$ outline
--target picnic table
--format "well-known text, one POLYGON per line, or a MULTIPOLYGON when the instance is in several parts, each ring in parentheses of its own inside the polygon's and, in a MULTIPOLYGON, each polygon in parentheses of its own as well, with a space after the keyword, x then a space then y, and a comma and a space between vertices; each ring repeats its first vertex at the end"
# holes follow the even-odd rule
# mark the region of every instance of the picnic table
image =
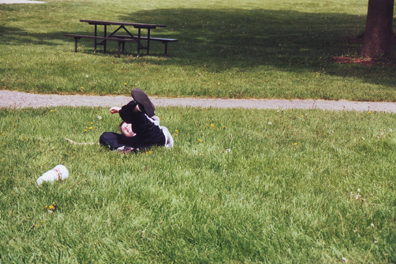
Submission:
POLYGON ((85 22, 91 25, 94 25, 94 35, 65 34, 65 36, 74 37, 75 41, 75 52, 77 52, 77 41, 82 38, 94 39, 94 53, 97 49, 97 45, 104 45, 104 52, 106 52, 106 45, 107 41, 114 41, 118 42, 118 55, 120 58, 120 51, 124 53, 125 43, 128 42, 137 42, 137 56, 141 55, 140 54, 140 50, 147 50, 147 55, 149 55, 150 49, 150 41, 157 41, 161 42, 165 44, 165 55, 167 55, 167 46, 168 42, 177 42, 177 39, 162 38, 152 37, 149 30, 159 27, 166 27, 166 25, 156 24, 135 23, 127 22, 104 21, 96 20, 80 20, 80 22, 85 22), (134 35, 126 28, 129 26, 138 29, 138 34, 134 35), (98 26, 104 26, 103 37, 98 35, 98 26), (108 35, 107 34, 108 26, 117 26, 117 28, 108 35), (147 29, 147 35, 142 35, 142 29, 147 29), (120 30, 125 34, 122 35, 118 34, 120 30))

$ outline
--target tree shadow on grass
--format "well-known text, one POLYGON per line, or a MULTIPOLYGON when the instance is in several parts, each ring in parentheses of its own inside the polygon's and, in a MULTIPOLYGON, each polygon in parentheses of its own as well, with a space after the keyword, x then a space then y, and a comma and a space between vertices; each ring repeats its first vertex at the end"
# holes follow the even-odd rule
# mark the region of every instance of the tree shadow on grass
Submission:
POLYGON ((174 59, 167 63, 179 63, 183 65, 216 65, 207 70, 220 71, 237 68, 241 72, 259 67, 273 67, 282 70, 300 73, 305 71, 320 72, 336 76, 347 77, 351 76, 363 79, 365 82, 381 84, 391 87, 395 86, 394 78, 392 69, 380 69, 382 78, 371 78, 370 72, 377 71, 376 66, 358 65, 343 65, 331 62, 334 56, 350 55, 358 57, 362 42, 351 41, 364 31, 366 17, 346 14, 324 13, 305 13, 293 11, 279 11, 260 9, 247 10, 239 9, 220 9, 216 10, 200 9, 160 9, 156 10, 140 11, 126 16, 120 16, 119 21, 127 21, 166 24, 167 28, 159 28, 151 32, 153 36, 172 38, 178 38, 179 42, 169 44, 169 53, 174 59))
POLYGON ((332 52, 343 52, 344 42, 341 46, 336 44, 345 36, 345 21, 355 24, 364 22, 360 17, 335 14, 310 14, 291 11, 278 11, 259 9, 251 10, 231 9, 217 10, 195 9, 164 9, 160 10, 140 11, 129 16, 120 17, 121 20, 129 21, 138 19, 150 23, 167 24, 164 34, 162 29, 157 30, 152 34, 178 38, 180 42, 171 55, 180 58, 191 58, 202 60, 219 58, 233 59, 243 67, 251 67, 268 64, 282 65, 289 62, 290 58, 307 58, 319 55, 323 56, 332 52), (243 63, 248 61, 250 66, 243 63))
MULTIPOLYGON (((305 13, 293 11, 256 9, 163 9, 139 11, 124 15, 114 16, 114 21, 121 21, 160 24, 165 24, 167 28, 157 28, 151 32, 153 37, 178 38, 178 42, 168 44, 168 57, 164 55, 164 47, 162 43, 152 41, 150 52, 152 56, 144 56, 146 61, 152 64, 206 67, 205 70, 213 72, 222 72, 232 69, 238 72, 250 71, 259 68, 261 72, 272 69, 298 73, 307 72, 319 72, 334 76, 359 78, 369 83, 380 84, 389 87, 395 86, 393 69, 384 68, 378 70, 378 66, 362 65, 343 65, 331 62, 334 56, 355 55, 359 53, 361 46, 361 42, 349 41, 364 31, 365 17, 345 14, 325 13, 305 13), (378 71, 380 78, 372 78, 370 73, 378 71), (166 59, 157 60, 157 55, 166 59)), ((93 26, 74 25, 67 21, 60 21, 56 28, 65 28, 65 30, 45 33, 30 34, 21 29, 0 27, 0 32, 3 36, 2 43, 14 45, 21 45, 28 43, 35 45, 57 45, 64 42, 75 44, 73 38, 63 36, 67 33, 86 34, 93 34, 93 26)), ((85 52, 91 53, 93 49, 93 40, 79 40, 78 48, 81 52, 81 45, 85 45, 85 52)), ((136 44, 127 44, 127 54, 136 55, 136 44)), ((108 52, 116 56, 117 43, 109 43, 108 52)), ((139 63, 141 61, 130 59, 125 63, 139 63)), ((98 50, 101 55, 102 48, 100 45, 98 50)), ((91 19, 101 19, 97 17, 91 19)))
MULTIPOLYGON (((362 33, 366 18, 344 14, 322 14, 260 9, 247 10, 231 9, 163 9, 139 11, 130 14, 114 17, 114 21, 161 24, 166 24, 166 28, 157 28, 151 31, 153 37, 177 38, 180 42, 168 44, 168 52, 172 60, 167 60, 167 63, 185 65, 227 61, 227 64, 217 65, 219 70, 234 68, 252 68, 264 65, 269 65, 283 68, 292 65, 304 66, 317 65, 320 57, 343 55, 348 52, 353 53, 360 48, 360 44, 350 43, 346 40, 362 33)), ((75 31, 69 21, 64 21, 64 26, 67 30, 44 34, 31 34, 27 37, 25 31, 13 29, 9 29, 7 33, 16 43, 31 42, 38 44, 50 44, 45 39, 57 39, 74 43, 74 39, 63 35, 69 33, 93 35, 93 25, 84 27, 88 31, 81 31, 81 24, 73 26, 80 29, 75 31)), ((163 55, 163 43, 151 42, 151 55, 163 55)), ((102 34, 103 28, 98 26, 98 35, 102 34)), ((92 40, 80 40, 84 43, 92 43, 92 40)), ((116 26, 109 26, 107 32, 111 31, 110 27, 116 28, 116 26)), ((96 17, 88 19, 101 19, 96 17)))
POLYGON ((22 29, 13 27, 8 27, 0 26, 0 30, 1 42, 6 45, 16 45, 14 46, 21 45, 57 45, 51 39, 51 35, 53 39, 59 39, 59 34, 38 33, 34 33, 28 32, 22 29))

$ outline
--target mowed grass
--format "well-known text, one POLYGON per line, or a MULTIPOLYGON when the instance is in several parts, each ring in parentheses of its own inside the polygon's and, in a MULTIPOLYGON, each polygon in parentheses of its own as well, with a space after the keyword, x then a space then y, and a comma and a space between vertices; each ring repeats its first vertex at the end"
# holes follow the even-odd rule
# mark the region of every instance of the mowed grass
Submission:
MULTIPOLYGON (((227 98, 298 98, 363 100, 376 101, 396 101, 394 63, 383 62, 375 66, 332 63, 333 56, 358 56, 362 43, 355 38, 364 32, 367 10, 367 1, 289 0, 271 1, 267 0, 217 1, 196 0, 192 1, 158 1, 132 2, 123 0, 113 3, 102 0, 95 1, 55 0, 42 5, 0 5, 1 26, 0 55, 0 89, 42 93, 75 94, 128 94, 132 88, 138 87, 151 95, 179 97, 193 96, 227 98), (93 40, 81 39, 78 44, 79 53, 74 53, 74 38, 64 37, 64 33, 93 34, 94 26, 79 22, 80 19, 90 19, 165 24, 167 28, 158 28, 152 31, 152 37, 178 38, 179 42, 169 44, 169 56, 165 56, 163 43, 152 43, 151 56, 136 57, 137 47, 127 42, 125 55, 118 59, 116 43, 108 43, 108 53, 104 54, 100 45, 97 53, 93 53, 93 40)), ((104 30, 99 26, 99 35, 104 30)), ((109 26, 108 31, 116 29, 109 26)))
MULTIPOLYGON (((306 110, 267 110, 158 108, 157 114, 175 137, 175 147, 171 150, 154 148, 146 152, 129 155, 114 153, 96 143, 103 131, 116 131, 119 118, 109 114, 108 109, 59 107, 35 109, 0 109, 0 263, 11 263, 261 263, 396 263, 396 201, 394 167, 396 138, 395 115, 375 112, 337 112, 306 110), (65 181, 37 186, 36 179, 57 164, 63 164, 69 169, 70 177, 65 181), (94 145, 71 144, 65 138, 94 145), (48 207, 54 204, 56 209, 53 213, 48 207)), ((396 101, 394 66, 386 63, 373 66, 332 63, 333 56, 357 56, 362 42, 351 41, 363 32, 367 10, 367 1, 291 1, 161 1, 131 2, 123 0, 116 3, 100 1, 48 1, 43 5, 0 5, 0 89, 42 93, 75 94, 128 94, 136 86, 151 95, 239 98, 307 98, 388 101, 396 101), (110 44, 108 53, 93 53, 93 41, 81 40, 78 45, 79 52, 74 54, 74 39, 62 36, 66 33, 93 34, 93 26, 81 23, 80 18, 167 24, 166 28, 154 29, 152 36, 177 38, 180 42, 169 44, 169 56, 163 56, 163 44, 153 43, 151 56, 136 57, 136 45, 127 45, 126 53, 118 59, 115 44, 110 44)))
POLYGON ((174 149, 156 148, 137 154, 112 153, 100 145, 78 145, 69 143, 65 138, 81 143, 97 142, 102 131, 116 131, 119 118, 102 108, 58 108, 22 109, 0 109, 0 208, 0 262, 5 263, 340 263, 394 263, 396 259, 396 207, 395 176, 396 115, 373 112, 336 112, 312 110, 267 110, 158 108, 157 112, 162 124, 168 127, 176 141, 174 149), (36 178, 59 163, 65 165, 69 171, 69 179, 37 187, 36 178), (56 203, 56 211, 51 213, 47 208, 56 203))

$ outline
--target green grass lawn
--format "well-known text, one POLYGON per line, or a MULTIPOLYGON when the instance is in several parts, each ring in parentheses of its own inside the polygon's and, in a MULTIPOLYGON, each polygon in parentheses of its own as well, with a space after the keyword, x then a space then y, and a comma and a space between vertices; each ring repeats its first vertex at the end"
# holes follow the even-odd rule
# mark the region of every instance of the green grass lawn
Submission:
POLYGON ((227 109, 159 108, 157 112, 162 124, 168 127, 176 141, 174 149, 155 148, 143 153, 127 154, 113 153, 99 145, 73 145, 63 138, 69 138, 76 142, 97 142, 102 131, 116 131, 119 117, 111 115, 107 109, 96 108, 0 109, 0 263, 278 263, 343 263, 343 257, 350 263, 394 263, 396 259, 396 205, 395 176, 396 115, 372 112, 335 112, 315 110, 249 110, 227 109), (65 165, 69 171, 69 179, 37 187, 36 178, 59 163, 65 165), (49 212, 49 206, 56 203, 56 212, 49 212))
POLYGON ((367 0, 347 1, 282 0, 278 1, 261 0, 227 1, 161 1, 157 0, 142 2, 119 1, 111 4, 107 1, 63 1, 57 0, 41 5, 0 5, 0 89, 42 93, 76 94, 129 94, 130 88, 139 87, 151 95, 180 97, 191 96, 227 98, 301 98, 385 101, 396 101, 394 66, 380 64, 376 66, 331 63, 333 56, 357 56, 362 44, 353 40, 364 31, 367 8, 367 0), (163 56, 163 43, 152 43, 152 55, 136 57, 136 45, 127 44, 126 54, 118 59, 116 43, 110 43, 109 52, 105 54, 100 51, 93 54, 93 40, 79 40, 79 52, 74 54, 74 38, 63 37, 65 33, 93 34, 93 26, 78 21, 81 19, 92 19, 166 24, 167 28, 158 28, 152 31, 152 36, 177 38, 180 42, 169 44, 169 56, 163 56))
MULTIPOLYGON (((341 263, 396 263, 396 225, 395 158, 396 136, 395 115, 375 112, 335 112, 315 110, 256 110, 183 108, 169 107, 156 109, 162 125, 168 126, 176 142, 173 149, 156 148, 137 154, 112 153, 101 145, 72 145, 65 138, 82 143, 96 143, 103 131, 116 131, 120 120, 106 109, 57 107, 34 109, 0 109, 0 263, 341 263), (57 164, 66 165, 70 175, 66 181, 37 186, 36 179, 57 164), (55 203, 56 211, 48 210, 55 203)), ((136 86, 151 95, 238 98, 299 98, 396 101, 394 66, 380 64, 374 66, 331 63, 333 56, 356 56, 362 44, 352 40, 364 31, 367 1, 259 0, 243 1, 149 1, 143 2, 75 1, 59 0, 40 5, 0 5, 0 89, 40 93, 77 94, 128 94, 136 86), (80 23, 79 18, 166 24, 166 28, 154 29, 152 36, 177 38, 180 42, 169 44, 169 56, 164 56, 162 44, 153 43, 151 56, 136 57, 136 46, 127 45, 126 53, 118 59, 116 43, 110 44, 108 53, 93 53, 93 41, 79 40, 79 52, 74 54, 74 39, 62 36, 66 33, 93 34, 93 26, 80 23)))

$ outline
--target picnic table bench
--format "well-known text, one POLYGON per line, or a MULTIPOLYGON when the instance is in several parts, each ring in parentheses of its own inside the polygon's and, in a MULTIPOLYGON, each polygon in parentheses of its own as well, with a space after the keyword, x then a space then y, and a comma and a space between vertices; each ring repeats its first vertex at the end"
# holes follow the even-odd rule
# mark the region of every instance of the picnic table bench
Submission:
POLYGON ((167 55, 167 46, 168 42, 177 42, 177 39, 150 37, 150 30, 159 27, 166 27, 165 25, 153 24, 136 23, 124 22, 104 21, 96 20, 80 20, 80 22, 86 22, 90 24, 95 26, 94 31, 94 36, 90 35, 72 34, 65 34, 64 36, 70 37, 74 37, 75 41, 75 52, 77 52, 77 41, 82 38, 94 39, 94 52, 96 52, 97 45, 104 45, 104 52, 106 52, 106 41, 114 41, 118 42, 118 55, 120 58, 120 53, 124 51, 126 42, 137 42, 137 56, 139 56, 141 49, 147 49, 147 55, 149 55, 150 41, 157 41, 161 42, 165 44, 165 55, 167 55), (97 31, 97 25, 104 25, 104 36, 98 36, 97 31), (138 34, 137 36, 130 33, 126 26, 131 26, 138 29, 138 34), (107 36, 107 26, 114 25, 119 27, 107 36), (115 35, 121 28, 128 34, 126 35, 115 35), (141 29, 147 29, 147 36, 141 36, 141 29), (144 46, 142 41, 146 41, 146 46, 144 46))
MULTIPOLYGON (((77 41, 82 38, 93 39, 98 40, 113 41, 117 41, 118 43, 118 57, 120 57, 120 54, 121 44, 125 44, 125 42, 136 42, 136 40, 134 39, 130 39, 112 38, 96 36, 83 35, 71 34, 66 34, 63 36, 74 37, 75 41, 75 52, 77 52, 77 41)), ((124 49, 125 45, 122 45, 122 52, 124 52, 124 49)), ((96 52, 96 48, 97 42, 96 45, 94 47, 94 52, 96 52)))
MULTIPOLYGON (((161 42, 165 44, 165 55, 167 55, 167 46, 168 42, 177 42, 178 40, 179 39, 162 38, 154 37, 150 37, 150 41, 156 41, 161 42)), ((113 35, 114 38, 127 39, 130 37, 127 35, 113 35)), ((140 37, 140 39, 144 40, 148 40, 148 37, 140 37)), ((137 37, 136 35, 135 37, 137 37)))

